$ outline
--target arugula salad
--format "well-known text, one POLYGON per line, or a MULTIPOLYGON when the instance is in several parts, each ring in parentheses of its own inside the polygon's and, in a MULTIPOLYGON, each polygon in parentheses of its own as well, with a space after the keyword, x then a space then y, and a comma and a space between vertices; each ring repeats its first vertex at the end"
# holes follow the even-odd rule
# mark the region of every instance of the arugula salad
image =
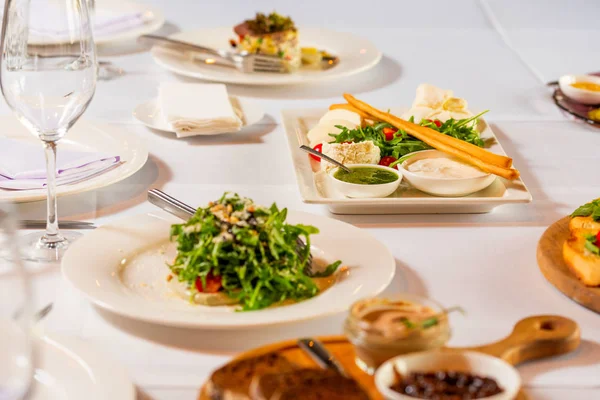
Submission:
POLYGON ((170 237, 177 244, 177 255, 170 267, 173 279, 186 286, 191 296, 190 300, 194 302, 194 296, 220 296, 221 300, 214 305, 238 303, 243 311, 257 310, 286 301, 298 301, 310 298, 319 293, 319 288, 312 277, 332 276, 340 265, 341 261, 330 264, 320 273, 309 276, 310 266, 310 236, 319 232, 316 227, 299 224, 293 225, 286 222, 287 209, 279 209, 275 203, 268 208, 255 205, 253 200, 226 192, 221 198, 203 208, 199 208, 194 216, 185 223, 172 225, 170 237))
MULTIPOLYGON (((387 122, 379 122, 372 125, 350 129, 340 125, 336 127, 341 131, 337 134, 329 134, 332 139, 329 143, 357 143, 365 141, 372 141, 380 150, 381 158, 380 165, 390 165, 403 156, 418 151, 433 148, 422 141, 411 136, 403 130, 399 130, 387 122)), ((424 126, 480 147, 484 147, 484 143, 477 129, 477 121, 486 111, 472 117, 458 120, 451 118, 444 122, 437 120, 422 119, 418 125, 424 126)), ((414 116, 408 120, 414 124, 414 116)))

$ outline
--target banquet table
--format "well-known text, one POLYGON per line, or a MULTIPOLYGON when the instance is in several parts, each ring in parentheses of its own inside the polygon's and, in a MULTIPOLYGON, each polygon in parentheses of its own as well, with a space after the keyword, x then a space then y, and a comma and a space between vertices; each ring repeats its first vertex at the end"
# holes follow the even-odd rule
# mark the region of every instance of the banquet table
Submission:
MULTIPOLYGON (((489 0, 428 0, 420 1, 376 0, 365 3, 336 0, 299 2, 290 0, 266 1, 151 0, 147 2, 162 9, 168 21, 161 33, 205 27, 231 26, 261 10, 273 10, 293 16, 298 26, 312 26, 353 33, 372 40, 385 56, 374 69, 349 78, 312 85, 269 87, 227 86, 231 94, 254 99, 267 113, 262 121, 238 134, 178 139, 173 135, 150 130, 135 120, 131 113, 135 106, 155 96, 161 81, 192 81, 175 75, 155 65, 149 52, 133 43, 107 44, 100 47, 100 57, 125 70, 123 76, 98 83, 96 95, 83 118, 122 127, 144 138, 151 156, 140 172, 117 184, 95 191, 64 197, 59 200, 60 218, 92 221, 98 225, 155 209, 146 200, 146 190, 154 186, 189 203, 204 204, 228 190, 253 198, 257 203, 278 205, 335 218, 365 229, 388 247, 396 258, 396 275, 386 293, 403 291, 430 297, 448 306, 461 305, 468 314, 452 316, 452 346, 469 346, 494 341, 508 334, 517 320, 535 314, 559 314, 575 320, 581 326, 582 344, 573 354, 519 366, 527 394, 533 399, 600 399, 600 316, 568 299, 545 280, 536 264, 536 245, 545 228, 580 205, 599 196, 600 182, 595 178, 600 146, 600 131, 570 119, 555 107, 545 83, 563 74, 596 71, 600 63, 600 53, 592 42, 599 37, 600 2, 592 0, 551 1, 489 0), (487 119, 532 193, 533 203, 503 206, 488 214, 452 215, 332 215, 324 206, 304 204, 300 199, 281 121, 280 109, 328 107, 346 91, 380 107, 411 104, 416 86, 424 82, 451 89, 474 109, 490 109, 487 119)), ((140 399, 173 400, 193 399, 210 372, 240 351, 271 342, 303 336, 341 333, 342 314, 299 324, 233 331, 200 331, 168 328, 131 321, 99 310, 62 279, 58 265, 36 269, 34 280, 37 307, 53 302, 55 307, 43 323, 43 331, 78 336, 125 366, 137 386, 140 399)), ((19 204, 21 219, 44 219, 45 202, 19 204)), ((11 113, 3 102, 0 113, 11 113)))

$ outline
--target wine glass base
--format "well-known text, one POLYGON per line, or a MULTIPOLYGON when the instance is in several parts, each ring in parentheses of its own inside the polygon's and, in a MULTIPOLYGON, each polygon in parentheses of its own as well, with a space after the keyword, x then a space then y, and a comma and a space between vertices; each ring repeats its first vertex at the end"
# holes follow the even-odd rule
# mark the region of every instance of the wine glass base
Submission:
POLYGON ((23 259, 31 262, 46 263, 53 263, 60 262, 69 245, 83 235, 81 233, 72 231, 61 231, 58 240, 47 240, 45 232, 38 232, 25 235, 21 239, 21 251, 23 259))

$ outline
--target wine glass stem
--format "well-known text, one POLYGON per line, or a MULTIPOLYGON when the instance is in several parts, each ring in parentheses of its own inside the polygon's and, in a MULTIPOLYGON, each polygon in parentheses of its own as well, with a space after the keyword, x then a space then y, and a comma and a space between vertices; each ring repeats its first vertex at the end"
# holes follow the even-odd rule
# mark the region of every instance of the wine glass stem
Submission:
POLYGON ((44 141, 47 175, 47 213, 46 234, 44 240, 48 243, 59 242, 63 240, 59 235, 59 230, 57 216, 56 179, 57 170, 56 163, 56 141, 44 141))

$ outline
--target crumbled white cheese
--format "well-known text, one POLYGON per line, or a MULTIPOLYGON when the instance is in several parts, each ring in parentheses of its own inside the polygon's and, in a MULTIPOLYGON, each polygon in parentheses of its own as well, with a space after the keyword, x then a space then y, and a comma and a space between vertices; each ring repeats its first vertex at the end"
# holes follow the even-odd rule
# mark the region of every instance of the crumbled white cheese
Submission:
POLYGON ((218 243, 226 241, 232 241, 233 239, 233 235, 225 230, 218 235, 213 238, 213 242, 216 243, 218 243))
MULTIPOLYGON (((344 164, 377 164, 380 160, 380 148, 375 145, 372 141, 362 141, 364 142, 352 143, 343 143, 323 144, 322 152, 326 155, 344 164)), ((336 167, 330 163, 321 162, 321 168, 326 171, 336 167)))
POLYGON ((240 220, 241 221, 245 221, 249 219, 250 217, 250 213, 245 209, 240 211, 235 211, 230 215, 240 220))
POLYGON ((202 228, 202 224, 200 223, 196 223, 196 224, 183 227, 183 232, 187 234, 193 233, 200 232, 202 228))

